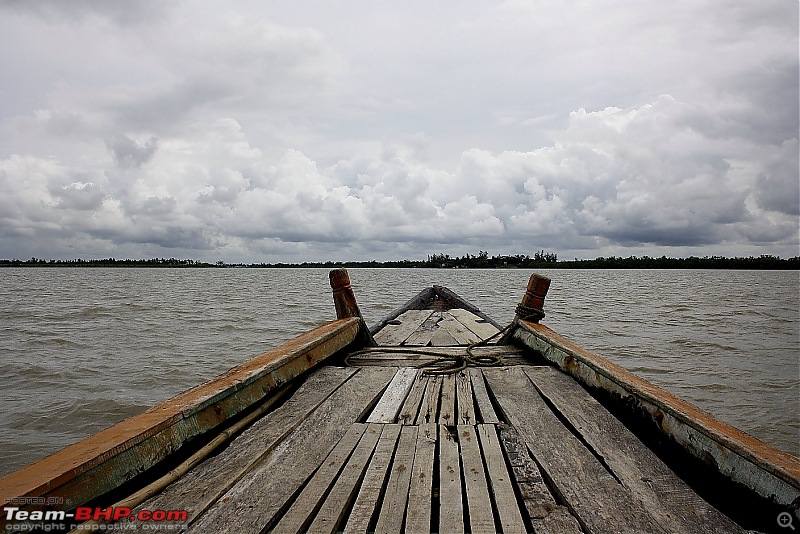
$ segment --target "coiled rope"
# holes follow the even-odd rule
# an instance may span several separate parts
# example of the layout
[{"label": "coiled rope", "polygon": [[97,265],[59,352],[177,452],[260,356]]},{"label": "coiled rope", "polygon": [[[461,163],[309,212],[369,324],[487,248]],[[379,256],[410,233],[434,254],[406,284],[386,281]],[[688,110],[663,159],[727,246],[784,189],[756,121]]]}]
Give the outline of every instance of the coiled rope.
[{"label": "coiled rope", "polygon": [[505,334],[518,324],[518,320],[533,320],[537,322],[546,316],[542,310],[528,307],[521,304],[516,307],[516,318],[506,326],[487,338],[472,343],[465,347],[464,354],[445,354],[422,348],[417,349],[404,346],[401,351],[396,347],[370,347],[347,355],[344,360],[345,365],[351,366],[350,359],[356,357],[378,353],[402,353],[436,357],[433,361],[423,363],[415,367],[422,369],[423,374],[438,376],[456,374],[470,366],[477,367],[484,367],[501,366],[505,363],[501,354],[488,354],[478,355],[473,352],[475,348],[487,345],[493,340]]}]

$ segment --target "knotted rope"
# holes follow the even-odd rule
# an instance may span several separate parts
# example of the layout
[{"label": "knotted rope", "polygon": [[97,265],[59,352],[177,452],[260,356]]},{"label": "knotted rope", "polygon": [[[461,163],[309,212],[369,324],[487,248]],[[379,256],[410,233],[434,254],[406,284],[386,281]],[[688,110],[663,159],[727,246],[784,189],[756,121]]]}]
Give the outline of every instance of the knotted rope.
[{"label": "knotted rope", "polygon": [[478,355],[473,352],[475,348],[487,345],[493,340],[505,334],[518,324],[518,320],[532,320],[538,321],[545,317],[544,311],[519,304],[516,309],[516,318],[506,326],[487,338],[479,340],[466,346],[463,354],[444,354],[430,350],[405,347],[400,350],[396,347],[370,347],[347,355],[344,360],[345,365],[350,365],[350,358],[377,353],[403,353],[428,356],[435,356],[435,360],[415,366],[422,369],[423,374],[438,376],[456,374],[470,366],[477,367],[501,366],[505,363],[501,354],[488,354]]}]

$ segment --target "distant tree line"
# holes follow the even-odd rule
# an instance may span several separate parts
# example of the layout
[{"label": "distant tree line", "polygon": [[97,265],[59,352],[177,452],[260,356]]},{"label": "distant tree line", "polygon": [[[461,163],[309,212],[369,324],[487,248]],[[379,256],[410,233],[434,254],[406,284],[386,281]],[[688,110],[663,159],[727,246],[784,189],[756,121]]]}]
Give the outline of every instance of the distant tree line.
[{"label": "distant tree line", "polygon": [[762,255],[758,257],[728,257],[716,256],[677,258],[644,256],[640,257],[631,256],[626,258],[613,256],[586,260],[579,260],[559,262],[555,267],[564,268],[609,269],[738,269],[761,270],[800,270],[800,257],[785,259],[771,255]]},{"label": "distant tree line", "polygon": [[535,253],[533,257],[526,255],[505,255],[489,256],[487,251],[479,251],[477,257],[468,253],[464,256],[451,258],[448,254],[436,254],[430,255],[421,267],[444,268],[524,268],[547,266],[551,266],[557,262],[557,255],[553,253],[548,253],[543,250]]},{"label": "distant tree line", "polygon": [[0,260],[0,267],[164,267],[187,268],[331,268],[343,267],[358,268],[541,268],[552,269],[558,268],[571,269],[740,269],[763,270],[800,270],[800,257],[785,259],[771,255],[762,255],[758,257],[730,257],[714,256],[679,258],[641,256],[619,257],[600,257],[595,259],[559,261],[556,254],[541,250],[531,255],[503,255],[489,256],[488,252],[481,250],[476,256],[468,253],[460,257],[452,257],[448,254],[438,253],[428,255],[426,260],[371,261],[280,263],[228,263],[221,261],[210,263],[188,259],[164,258],[142,259],[96,259],[50,260],[34,258],[26,260]]}]

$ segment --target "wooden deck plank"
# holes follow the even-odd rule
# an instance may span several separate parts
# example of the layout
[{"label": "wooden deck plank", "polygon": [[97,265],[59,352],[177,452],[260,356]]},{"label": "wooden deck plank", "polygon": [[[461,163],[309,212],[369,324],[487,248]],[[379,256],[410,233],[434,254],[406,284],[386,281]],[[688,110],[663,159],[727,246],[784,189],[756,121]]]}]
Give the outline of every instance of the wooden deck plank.
[{"label": "wooden deck plank", "polygon": [[21,511],[32,511],[40,507],[38,498],[53,498],[59,510],[68,510],[83,504],[152,467],[191,440],[216,429],[225,421],[237,416],[271,392],[304,373],[353,341],[359,330],[359,319],[349,318],[324,324],[254,358],[204,383],[183,392],[135,416],[131,417],[16,471],[0,478],[0,497],[5,503],[21,496]]},{"label": "wooden deck plank", "polygon": [[440,376],[433,375],[428,377],[428,382],[425,392],[415,424],[418,425],[425,423],[437,422],[439,400],[440,396],[442,381]]},{"label": "wooden deck plank", "polygon": [[625,399],[625,409],[637,413],[647,420],[658,425],[664,435],[701,462],[712,466],[723,477],[769,499],[777,505],[793,509],[797,501],[800,484],[800,458],[770,446],[732,426],[717,419],[701,409],[554,332],[545,325],[521,321],[512,334],[513,340],[541,353],[543,357],[587,386],[608,391]]},{"label": "wooden deck plank", "polygon": [[433,311],[430,315],[412,334],[407,337],[403,344],[407,346],[425,346],[430,343],[433,335],[438,329],[438,323],[441,319],[441,312],[437,312]]},{"label": "wooden deck plank", "polygon": [[499,433],[499,438],[523,501],[524,509],[533,528],[538,532],[545,532],[553,534],[581,534],[582,530],[580,525],[565,506],[559,505],[545,483],[538,467],[528,453],[527,447],[518,432],[511,425],[495,425]]},{"label": "wooden deck plank", "polygon": [[414,333],[432,314],[432,310],[408,310],[395,319],[393,322],[399,322],[399,324],[388,324],[373,336],[375,340],[379,345],[402,345],[410,335]]},{"label": "wooden deck plank", "polygon": [[440,406],[438,418],[438,424],[451,425],[456,424],[456,382],[454,374],[449,374],[442,377],[441,381],[442,383],[440,397]]},{"label": "wooden deck plank", "polygon": [[456,317],[452,312],[456,310],[451,310],[442,313],[442,321],[440,321],[439,326],[450,334],[455,339],[456,344],[467,345],[480,341],[479,336],[472,331],[456,318]]},{"label": "wooden deck plank", "polygon": [[[200,464],[153,497],[143,502],[136,510],[186,510],[191,523],[237,482],[255,465],[263,459],[291,432],[301,423],[338,388],[355,373],[357,369],[325,366],[312,373],[291,397],[280,407],[258,420],[219,453]],[[143,523],[133,522],[129,526],[133,529],[141,529]]]},{"label": "wooden deck plank", "polygon": [[504,534],[526,534],[526,528],[520,511],[500,444],[495,425],[480,424],[476,427],[478,436],[480,440],[486,465],[486,471],[489,481],[489,485],[497,511],[500,522],[501,529]]},{"label": "wooden deck plank", "polygon": [[457,346],[462,344],[449,332],[442,327],[442,320],[437,325],[436,329],[430,339],[430,346],[434,347],[449,346]]},{"label": "wooden deck plank", "polygon": [[402,532],[408,499],[418,431],[418,426],[402,426],[397,448],[390,472],[385,494],[381,504],[375,531],[383,533]]},{"label": "wooden deck plank", "polygon": [[[431,356],[415,355],[406,355],[395,358],[364,358],[362,357],[350,359],[347,364],[357,367],[380,366],[403,367],[413,367],[417,368],[432,367],[436,364],[441,362],[441,358]],[[532,365],[528,358],[517,356],[510,356],[508,357],[503,357],[503,366],[528,365]]]},{"label": "wooden deck plank", "polygon": [[[376,347],[363,351],[352,357],[348,358],[348,364],[356,366],[367,365],[377,365],[403,367],[421,367],[439,361],[444,357],[451,360],[453,356],[464,357],[466,348],[462,346],[454,347],[429,346],[425,347],[397,346],[399,347]],[[531,361],[522,349],[510,346],[479,346],[472,349],[473,354],[480,357],[485,356],[502,358],[504,365],[516,365],[521,364],[530,365]],[[426,354],[419,354],[422,350]]]},{"label": "wooden deck plank", "polygon": [[382,432],[384,425],[378,424],[369,424],[368,427],[353,453],[308,529],[308,533],[323,534],[333,534],[339,526],[348,507],[354,500],[359,483],[363,477]]},{"label": "wooden deck plank", "polygon": [[414,424],[420,409],[427,385],[428,377],[421,372],[416,375],[411,389],[404,402],[398,417],[398,423],[403,424]]},{"label": "wooden deck plank", "polygon": [[420,426],[418,431],[414,463],[412,468],[408,507],[405,528],[405,532],[412,534],[418,533],[422,534],[431,532],[432,496],[432,488],[438,425],[429,423]]},{"label": "wooden deck plank", "polygon": [[477,368],[470,368],[466,370],[470,376],[473,393],[475,398],[476,415],[484,424],[496,424],[501,422],[496,413],[488,392],[482,371]]},{"label": "wooden deck plank", "polygon": [[490,323],[486,322],[476,315],[464,309],[453,309],[449,311],[454,318],[455,318],[476,335],[481,340],[486,339],[497,333],[500,330]]},{"label": "wooden deck plank", "polygon": [[349,429],[353,422],[359,420],[388,384],[394,374],[395,369],[373,368],[362,368],[340,387],[285,439],[281,442],[267,459],[236,484],[190,526],[187,532],[195,533],[216,532],[258,532],[267,527],[276,517],[294,494],[323,461],[329,451]]},{"label": "wooden deck plank", "polygon": [[456,382],[457,412],[457,424],[464,425],[476,424],[477,420],[475,414],[471,381],[469,373],[465,370],[458,373],[455,378]]},{"label": "wooden deck plank", "polygon": [[384,425],[383,429],[374,453],[368,467],[344,530],[344,534],[366,534],[376,510],[377,503],[380,501],[382,489],[393,458],[401,427],[397,425]]},{"label": "wooden deck plank", "polygon": [[483,460],[479,444],[479,439],[475,431],[475,427],[468,425],[459,425],[457,427],[466,497],[469,515],[470,532],[474,534],[494,534],[498,531],[495,526],[493,510],[488,488]]},{"label": "wooden deck plank", "polygon": [[394,423],[405,399],[414,382],[416,376],[419,372],[417,369],[405,367],[397,370],[397,372],[384,393],[367,420],[368,423]]},{"label": "wooden deck plank", "polygon": [[306,528],[313,518],[315,513],[323,498],[345,465],[348,459],[361,440],[367,428],[365,424],[354,423],[331,451],[289,508],[283,515],[271,531],[274,534],[294,534]]},{"label": "wooden deck plank", "polygon": [[[417,346],[405,346],[383,346],[373,347],[365,349],[363,353],[351,359],[356,360],[363,357],[365,358],[378,359],[382,358],[391,359],[404,355],[413,356],[421,348]],[[510,345],[488,345],[484,346],[477,346],[472,349],[474,354],[481,356],[512,356],[525,357],[527,349],[517,347]],[[431,353],[435,355],[463,355],[465,350],[463,346],[445,346],[435,347],[431,346],[423,349],[426,353]]]},{"label": "wooden deck plank", "polygon": [[643,501],[646,507],[666,529],[672,532],[744,532],[741,528],[702,499],[613,415],[569,376],[551,367],[524,368],[525,372],[538,389],[574,427],[585,441],[601,456],[617,478]]},{"label": "wooden deck plank", "polygon": [[461,464],[458,443],[448,427],[439,426],[439,498],[440,506],[438,532],[442,534],[463,534],[465,530],[463,511],[461,473]]},{"label": "wooden deck plank", "polygon": [[614,478],[583,443],[570,432],[550,410],[524,372],[522,367],[483,369],[492,392],[502,408],[504,417],[517,428],[537,462],[584,526],[591,532],[665,532],[637,498]]}]

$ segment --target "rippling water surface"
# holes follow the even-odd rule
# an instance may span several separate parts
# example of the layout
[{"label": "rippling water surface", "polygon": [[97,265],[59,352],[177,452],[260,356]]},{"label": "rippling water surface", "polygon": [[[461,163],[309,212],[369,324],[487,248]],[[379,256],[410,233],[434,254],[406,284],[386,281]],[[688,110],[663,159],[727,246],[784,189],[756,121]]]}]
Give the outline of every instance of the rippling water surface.
[{"label": "rippling water surface", "polygon": [[[335,317],[326,269],[200,269],[0,268],[0,476],[14,470],[217,375],[263,351]],[[557,270],[542,272],[553,279],[546,305],[545,325],[697,405],[721,419],[792,454],[800,455],[800,273],[788,271],[691,271],[629,270],[595,271]],[[372,325],[428,285],[445,285],[472,302],[502,325],[509,322],[525,289],[531,270],[496,270],[353,269],[350,276],[365,319]]]}]

